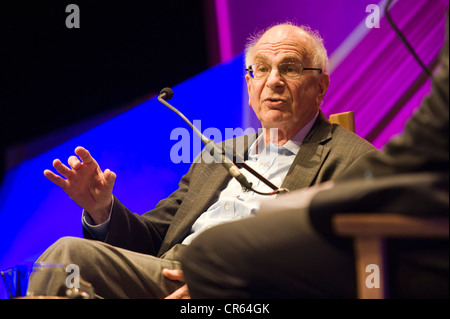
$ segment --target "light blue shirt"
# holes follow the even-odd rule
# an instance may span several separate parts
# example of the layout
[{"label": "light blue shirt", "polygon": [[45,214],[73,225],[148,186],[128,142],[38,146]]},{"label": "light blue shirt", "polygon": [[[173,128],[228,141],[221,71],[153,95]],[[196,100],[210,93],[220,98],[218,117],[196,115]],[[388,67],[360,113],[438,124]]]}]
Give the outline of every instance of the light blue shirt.
[{"label": "light blue shirt", "polygon": [[[227,186],[220,194],[218,200],[207,209],[194,223],[188,236],[184,239],[183,244],[188,244],[199,234],[203,231],[217,225],[228,222],[253,216],[258,210],[262,200],[275,197],[276,195],[267,196],[258,194],[252,191],[244,190],[237,180],[233,178],[229,182]],[[252,144],[248,150],[248,158],[245,163],[267,179],[273,184],[280,187],[294,159],[297,154],[303,140],[315,121],[317,115],[292,138],[282,146],[271,143],[264,147],[264,136],[261,134]],[[83,211],[82,221],[83,225],[92,236],[99,239],[105,239],[108,230],[109,220],[102,224],[93,226],[89,215]],[[240,170],[252,184],[254,189],[260,192],[271,192],[273,190],[242,167]]]}]

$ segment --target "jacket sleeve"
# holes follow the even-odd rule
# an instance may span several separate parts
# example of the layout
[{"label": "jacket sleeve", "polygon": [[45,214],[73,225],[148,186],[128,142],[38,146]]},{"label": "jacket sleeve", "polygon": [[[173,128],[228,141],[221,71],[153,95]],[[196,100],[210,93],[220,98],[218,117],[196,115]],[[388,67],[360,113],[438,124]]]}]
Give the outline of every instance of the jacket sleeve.
[{"label": "jacket sleeve", "polygon": [[[111,215],[108,233],[106,237],[105,242],[114,246],[138,252],[152,255],[156,255],[160,247],[169,226],[172,220],[183,200],[188,190],[193,169],[193,165],[187,174],[183,176],[178,185],[178,189],[169,196],[158,203],[155,208],[141,215],[132,212],[115,197],[114,204]],[[93,239],[87,230],[83,229],[84,238]]]}]

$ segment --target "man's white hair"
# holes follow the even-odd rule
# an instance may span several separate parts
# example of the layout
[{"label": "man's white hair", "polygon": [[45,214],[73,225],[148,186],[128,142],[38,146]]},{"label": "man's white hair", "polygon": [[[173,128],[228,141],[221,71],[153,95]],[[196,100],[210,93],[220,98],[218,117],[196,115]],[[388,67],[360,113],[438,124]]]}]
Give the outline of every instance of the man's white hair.
[{"label": "man's white hair", "polygon": [[260,39],[266,32],[274,27],[279,26],[285,25],[292,26],[297,28],[306,34],[310,40],[311,47],[305,48],[307,51],[309,60],[314,64],[310,65],[304,67],[311,67],[318,68],[322,69],[322,72],[327,73],[328,61],[328,57],[327,52],[324,46],[324,42],[322,38],[318,32],[305,25],[297,25],[291,22],[285,22],[283,23],[275,24],[265,29],[260,31],[249,37],[247,43],[245,47],[245,62],[247,68],[251,63],[251,57],[254,48],[257,43]]}]

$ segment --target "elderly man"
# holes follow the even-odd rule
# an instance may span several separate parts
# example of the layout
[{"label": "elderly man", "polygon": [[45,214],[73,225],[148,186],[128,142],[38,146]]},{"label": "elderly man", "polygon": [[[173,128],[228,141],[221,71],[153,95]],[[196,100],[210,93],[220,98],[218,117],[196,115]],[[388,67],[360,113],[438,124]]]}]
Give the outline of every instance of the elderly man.
[{"label": "elderly man", "polygon": [[[62,238],[45,251],[37,261],[78,264],[82,278],[91,283],[99,296],[106,298],[179,298],[188,296],[179,260],[181,253],[199,233],[213,226],[239,219],[250,217],[257,213],[262,196],[252,191],[244,190],[235,179],[231,178],[221,165],[208,158],[209,154],[204,151],[181,180],[178,189],[168,197],[160,201],[154,209],[141,215],[130,212],[112,193],[116,175],[108,169],[102,172],[96,162],[84,148],[78,147],[75,151],[81,161],[75,155],[69,158],[69,168],[56,159],[52,165],[63,177],[48,170],[44,171],[45,176],[60,187],[77,203],[83,208],[84,239],[76,238]],[[309,29],[288,24],[281,24],[273,27],[255,37],[248,46],[246,59],[249,102],[261,123],[261,133],[236,138],[233,145],[243,145],[243,157],[248,164],[277,186],[292,190],[310,186],[333,179],[355,163],[361,155],[371,152],[379,152],[370,143],[341,127],[329,123],[320,108],[329,84],[329,77],[327,73],[327,54],[320,37]],[[60,287],[34,282],[33,287],[42,286],[41,294],[57,294]],[[263,190],[265,186],[252,176],[248,176],[254,187]]]},{"label": "elderly man", "polygon": [[[257,217],[218,226],[201,234],[187,248],[181,261],[192,298],[356,298],[356,272],[362,269],[355,269],[351,241],[335,234],[331,223],[332,217],[340,212],[361,214],[375,212],[382,214],[388,212],[416,216],[449,216],[449,70],[448,23],[447,17],[446,41],[440,55],[441,68],[433,80],[432,93],[423,100],[421,106],[408,121],[402,134],[388,142],[382,152],[368,153],[358,160],[357,164],[332,181],[297,191],[262,204]],[[428,239],[396,238],[387,240],[386,249],[388,264],[378,266],[385,267],[389,286],[377,288],[384,289],[390,298],[449,299],[449,239]]]}]

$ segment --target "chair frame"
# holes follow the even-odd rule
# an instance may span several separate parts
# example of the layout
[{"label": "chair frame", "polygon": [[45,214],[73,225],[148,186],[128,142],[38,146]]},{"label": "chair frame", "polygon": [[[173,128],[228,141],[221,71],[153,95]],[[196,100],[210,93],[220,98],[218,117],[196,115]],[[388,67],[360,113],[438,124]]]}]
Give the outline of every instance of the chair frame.
[{"label": "chair frame", "polygon": [[[445,217],[415,217],[398,214],[380,212],[380,213],[342,213],[335,215],[332,221],[334,229],[338,235],[352,237],[354,242],[356,274],[357,274],[357,295],[359,299],[384,299],[389,297],[388,293],[387,260],[385,249],[386,238],[449,238],[449,219]],[[377,265],[379,268],[379,288],[366,284],[372,270],[367,270],[368,265]]]},{"label": "chair frame", "polygon": [[[357,287],[357,297],[360,299],[383,299],[388,298],[388,286],[389,278],[387,278],[387,259],[385,251],[386,240],[389,238],[449,238],[449,217],[421,217],[409,216],[384,212],[379,213],[340,213],[334,216],[332,222],[334,231],[339,235],[352,238],[354,243],[355,260]],[[352,111],[329,115],[330,122],[338,124],[355,133],[354,115]],[[379,286],[368,284],[367,280],[371,279],[370,276],[376,271],[379,276]]]}]

